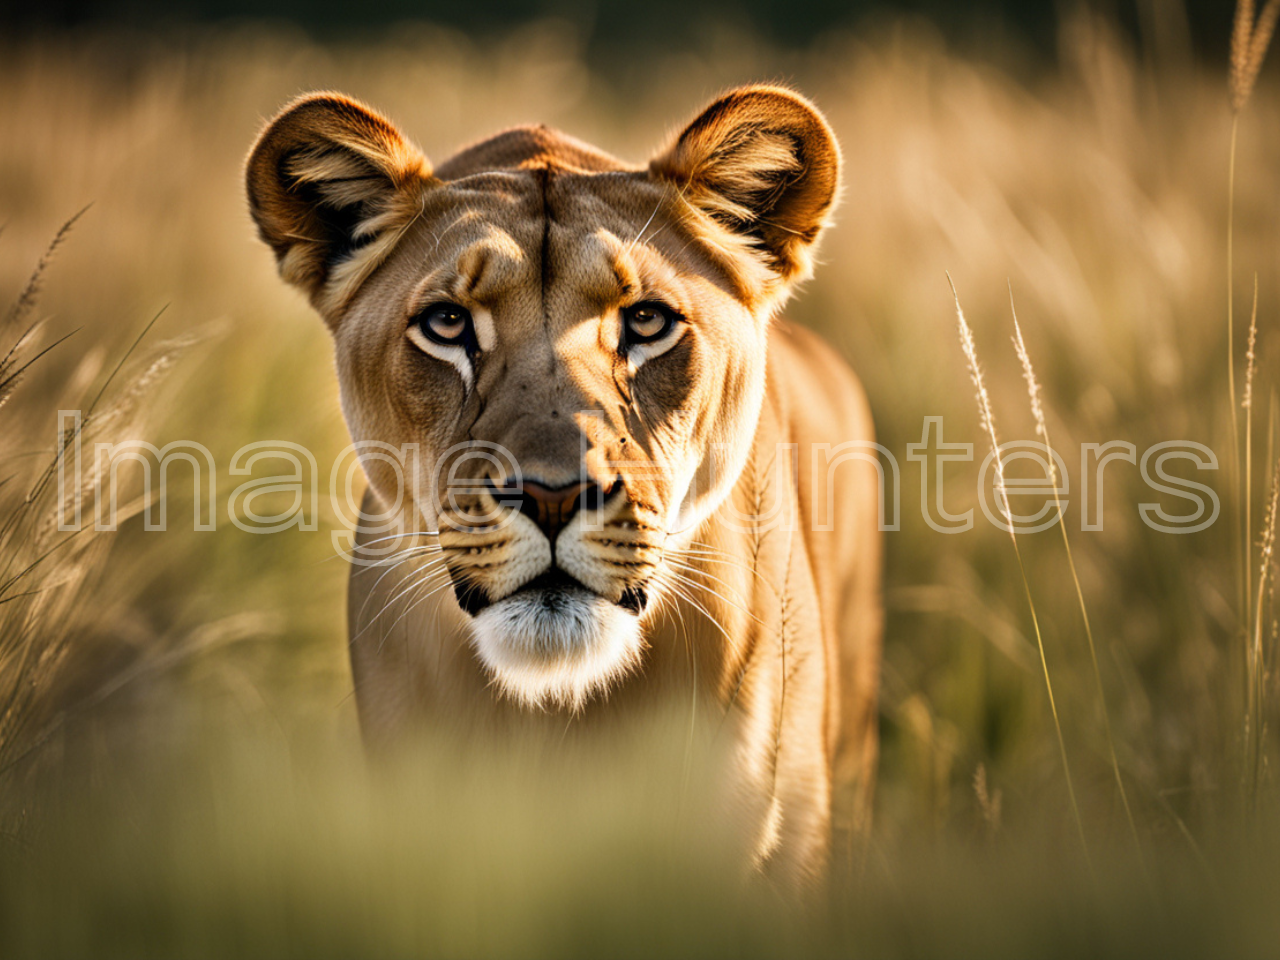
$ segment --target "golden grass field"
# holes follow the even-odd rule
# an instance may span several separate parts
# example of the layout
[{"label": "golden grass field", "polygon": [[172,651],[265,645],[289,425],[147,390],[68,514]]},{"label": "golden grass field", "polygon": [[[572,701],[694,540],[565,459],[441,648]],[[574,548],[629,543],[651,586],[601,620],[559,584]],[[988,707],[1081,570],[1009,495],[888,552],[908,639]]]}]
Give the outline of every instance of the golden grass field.
[{"label": "golden grass field", "polygon": [[[87,204],[46,271],[32,310],[0,332],[1,356],[31,320],[48,320],[22,348],[25,357],[76,331],[29,368],[0,410],[0,944],[4,956],[589,956],[1274,955],[1277,949],[1276,630],[1270,567],[1258,546],[1277,447],[1280,92],[1267,69],[1239,116],[1233,235],[1235,404],[1243,395],[1254,274],[1258,301],[1249,492],[1232,449],[1227,327],[1228,166],[1233,118],[1224,68],[1193,61],[1174,27],[1136,50],[1105,20],[1081,13],[1064,20],[1056,64],[1014,47],[963,56],[919,21],[826,36],[806,50],[781,50],[729,30],[710,34],[697,54],[646,54],[642,64],[593,69],[571,24],[548,22],[484,41],[425,26],[398,27],[382,39],[320,45],[281,28],[242,27],[158,37],[98,31],[0,46],[0,303],[16,302],[55,232]],[[300,297],[280,283],[244,208],[240,164],[263,119],[305,89],[339,88],[383,109],[435,159],[510,123],[544,121],[635,162],[723,86],[779,78],[808,93],[828,115],[845,151],[845,196],[816,277],[787,311],[833,340],[865,381],[883,443],[902,464],[902,531],[888,534],[882,752],[873,834],[858,872],[802,911],[733,873],[722,839],[698,830],[697,746],[680,711],[655,718],[654,737],[619,757],[557,756],[519,745],[482,757],[433,742],[383,771],[363,765],[345,655],[345,563],[330,558],[337,517],[322,506],[321,530],[252,537],[232,527],[143,532],[139,517],[59,547],[56,493],[26,496],[56,452],[58,408],[86,408],[107,383],[90,432],[99,437],[200,440],[224,463],[253,439],[305,443],[325,465],[347,444],[325,330]],[[972,326],[1001,439],[1036,439],[1008,306],[1011,286],[1053,437],[1077,484],[1082,442],[1194,440],[1216,451],[1222,516],[1208,531],[1176,537],[1142,525],[1136,504],[1157,499],[1131,469],[1108,475],[1104,531],[1082,533],[1074,500],[1066,525],[1099,656],[1096,676],[1060,532],[1019,537],[1080,812],[1073,814],[1018,559],[1007,535],[982,521],[967,535],[938,535],[919,516],[920,470],[903,455],[927,416],[944,415],[948,440],[987,448],[958,336],[948,271]],[[975,505],[977,463],[951,465],[950,510]],[[1105,723],[1109,720],[1133,828],[1118,792]],[[163,307],[159,320],[107,384],[137,336]]]}]

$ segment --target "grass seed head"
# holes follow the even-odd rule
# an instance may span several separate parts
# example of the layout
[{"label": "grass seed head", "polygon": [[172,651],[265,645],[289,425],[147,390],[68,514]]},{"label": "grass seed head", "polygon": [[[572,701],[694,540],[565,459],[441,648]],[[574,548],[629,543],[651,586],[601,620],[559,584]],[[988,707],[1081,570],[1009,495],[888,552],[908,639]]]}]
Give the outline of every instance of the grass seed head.
[{"label": "grass seed head", "polygon": [[1237,0],[1231,43],[1229,84],[1232,112],[1239,113],[1248,102],[1265,57],[1280,14],[1280,0],[1268,0],[1255,24],[1253,0]]},{"label": "grass seed head", "polygon": [[1246,376],[1242,407],[1247,410],[1251,408],[1254,376],[1256,367],[1257,308],[1258,304],[1258,278],[1255,272],[1254,280],[1253,303],[1248,337],[1246,359]]},{"label": "grass seed head", "polygon": [[1010,284],[1010,305],[1016,334],[1012,338],[1017,356],[1022,366],[1023,374],[1027,387],[1031,411],[1036,424],[1036,432],[1043,442],[1049,455],[1049,465],[1050,481],[1056,486],[1058,482],[1056,465],[1050,450],[1046,419],[1041,398],[1042,390],[1037,378],[1025,344],[1017,318]]},{"label": "grass seed head", "polygon": [[976,347],[973,336],[962,309],[953,280],[948,272],[947,277],[951,287],[955,304],[960,341],[972,383],[975,389],[975,396],[979,409],[981,427],[989,440],[994,460],[997,488],[1005,508],[1006,515],[1010,516],[1003,467],[990,397],[976,352]]}]

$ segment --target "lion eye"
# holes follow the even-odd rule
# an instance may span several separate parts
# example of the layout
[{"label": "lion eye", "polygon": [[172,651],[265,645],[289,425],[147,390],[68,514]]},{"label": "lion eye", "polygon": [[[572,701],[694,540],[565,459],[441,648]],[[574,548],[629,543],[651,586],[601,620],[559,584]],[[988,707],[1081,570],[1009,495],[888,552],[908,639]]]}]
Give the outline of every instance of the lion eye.
[{"label": "lion eye", "polygon": [[471,347],[475,340],[473,323],[471,315],[467,309],[456,304],[446,302],[434,304],[428,307],[414,318],[413,324],[426,338],[440,345]]},{"label": "lion eye", "polygon": [[632,345],[652,343],[662,339],[671,332],[678,320],[678,315],[663,304],[650,301],[645,301],[626,308],[622,313],[624,328],[624,345]]}]

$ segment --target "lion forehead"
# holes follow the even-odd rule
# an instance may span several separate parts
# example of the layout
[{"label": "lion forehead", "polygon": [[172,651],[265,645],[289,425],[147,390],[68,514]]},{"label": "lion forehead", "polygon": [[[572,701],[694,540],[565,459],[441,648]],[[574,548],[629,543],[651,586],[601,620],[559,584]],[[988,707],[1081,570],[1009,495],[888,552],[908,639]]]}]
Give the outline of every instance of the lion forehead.
[{"label": "lion forehead", "polygon": [[436,168],[434,176],[445,181],[462,179],[483,171],[526,169],[551,169],[568,172],[593,173],[639,169],[628,165],[597,148],[545,125],[526,125],[511,128],[465,148]]}]

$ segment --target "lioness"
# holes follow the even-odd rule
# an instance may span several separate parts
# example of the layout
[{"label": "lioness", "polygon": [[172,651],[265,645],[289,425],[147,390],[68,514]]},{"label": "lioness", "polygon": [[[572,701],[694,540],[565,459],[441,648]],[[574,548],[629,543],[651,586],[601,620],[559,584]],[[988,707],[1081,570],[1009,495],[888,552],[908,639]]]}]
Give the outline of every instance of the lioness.
[{"label": "lioness", "polygon": [[[792,288],[811,273],[816,244],[837,199],[841,155],[827,122],[810,102],[786,88],[750,85],[720,96],[647,164],[636,168],[542,125],[514,128],[467,148],[436,168],[387,119],[342,94],[316,93],[297,99],[265,127],[246,163],[249,209],[285,280],[305,292],[334,337],[343,411],[354,440],[416,450],[425,469],[397,471],[390,456],[367,455],[366,514],[395,516],[422,535],[379,567],[354,569],[349,596],[351,652],[361,722],[368,740],[383,741],[413,720],[488,729],[553,714],[589,727],[679,689],[713,705],[733,746],[735,809],[747,811],[756,861],[796,883],[823,874],[836,830],[852,835],[867,822],[875,761],[880,624],[876,467],[840,453],[873,438],[867,403],[852,372],[823,340],[776,317]],[[382,538],[365,533],[360,542],[375,555]]]}]

